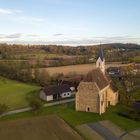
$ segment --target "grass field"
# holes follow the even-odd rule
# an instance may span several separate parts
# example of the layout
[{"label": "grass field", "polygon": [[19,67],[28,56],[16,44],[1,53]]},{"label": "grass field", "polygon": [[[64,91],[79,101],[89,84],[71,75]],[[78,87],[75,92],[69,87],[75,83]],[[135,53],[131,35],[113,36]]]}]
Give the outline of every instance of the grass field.
[{"label": "grass field", "polygon": [[[96,68],[95,64],[83,64],[79,65],[75,65],[67,66],[55,67],[45,68],[41,68],[40,70],[44,69],[48,70],[46,71],[49,72],[50,75],[52,75],[56,73],[60,73],[67,74],[73,72],[75,72],[79,74],[85,74],[91,70],[95,68]],[[111,67],[125,66],[124,65],[126,64],[116,63],[108,63],[110,64],[106,64],[106,68]]]},{"label": "grass field", "polygon": [[[103,120],[108,120],[112,121],[112,122],[120,127],[125,130],[130,130],[136,128],[140,128],[140,122],[137,122],[120,116],[116,113],[119,111],[120,107],[121,106],[111,107],[107,110],[107,112],[102,115],[97,114],[93,113],[85,112],[76,112],[74,108],[74,103],[70,103],[68,104],[60,105],[44,108],[39,112],[38,116],[45,116],[50,114],[54,114],[60,116],[62,118],[69,124],[73,127],[86,123],[95,122]],[[19,118],[33,117],[35,115],[31,112],[24,112],[26,113],[21,113],[9,116],[7,116],[0,118],[0,121],[9,120],[11,120]]]},{"label": "grass field", "polygon": [[56,116],[50,116],[46,117],[40,117],[29,119],[24,119],[13,121],[1,122],[0,125],[0,139],[3,140],[83,140],[81,136],[66,124],[63,120]]},{"label": "grass field", "polygon": [[38,59],[51,58],[65,58],[70,57],[70,56],[63,54],[57,54],[47,53],[43,51],[41,52],[36,52],[24,54],[18,54],[13,56],[17,59],[21,59],[22,57],[22,59],[26,58],[27,59],[32,58],[36,59],[40,58]]},{"label": "grass field", "polygon": [[138,56],[128,59],[132,62],[135,62],[140,63],[140,56]]},{"label": "grass field", "polygon": [[5,104],[8,105],[9,110],[11,110],[19,108],[25,107],[29,104],[28,103],[26,99],[27,95],[39,89],[39,87],[32,85],[30,85],[22,83],[16,81],[10,80],[0,77],[0,102],[1,104]]}]

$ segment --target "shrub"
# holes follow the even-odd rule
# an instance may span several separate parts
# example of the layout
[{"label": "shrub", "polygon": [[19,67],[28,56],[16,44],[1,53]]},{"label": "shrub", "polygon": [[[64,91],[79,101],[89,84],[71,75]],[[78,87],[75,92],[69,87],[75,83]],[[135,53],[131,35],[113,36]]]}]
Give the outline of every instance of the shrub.
[{"label": "shrub", "polygon": [[4,113],[8,110],[8,106],[4,104],[0,104],[0,115]]},{"label": "shrub", "polygon": [[39,99],[33,98],[31,100],[30,98],[29,105],[31,107],[32,111],[36,113],[42,108],[43,104]]}]

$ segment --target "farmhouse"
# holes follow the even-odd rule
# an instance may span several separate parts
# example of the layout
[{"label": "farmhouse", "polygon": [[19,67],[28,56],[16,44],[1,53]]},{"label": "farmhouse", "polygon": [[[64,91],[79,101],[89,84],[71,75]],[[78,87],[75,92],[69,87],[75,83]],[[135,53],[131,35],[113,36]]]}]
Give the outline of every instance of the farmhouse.
[{"label": "farmhouse", "polygon": [[63,98],[71,97],[72,93],[71,89],[70,89],[69,85],[65,84],[61,84],[63,85],[51,85],[47,87],[46,87],[42,90],[41,90],[40,94],[40,98],[46,101],[50,101],[58,99]]},{"label": "farmhouse", "polygon": [[103,50],[101,49],[97,58],[96,67],[97,68],[93,70],[88,73],[85,77],[83,81],[82,80],[78,87],[78,91],[76,94],[76,110],[78,111],[82,111],[93,112],[101,114],[105,112],[107,107],[110,105],[116,105],[118,102],[118,92],[105,70],[105,59],[103,54]]}]

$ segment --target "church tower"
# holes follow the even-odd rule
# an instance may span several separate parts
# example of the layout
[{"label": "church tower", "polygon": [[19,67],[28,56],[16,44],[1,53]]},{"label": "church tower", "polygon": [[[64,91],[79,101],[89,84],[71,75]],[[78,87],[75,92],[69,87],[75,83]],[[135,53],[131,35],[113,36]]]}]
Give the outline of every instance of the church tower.
[{"label": "church tower", "polygon": [[103,50],[101,47],[100,50],[98,54],[96,63],[96,67],[101,69],[101,70],[105,75],[105,60]]}]

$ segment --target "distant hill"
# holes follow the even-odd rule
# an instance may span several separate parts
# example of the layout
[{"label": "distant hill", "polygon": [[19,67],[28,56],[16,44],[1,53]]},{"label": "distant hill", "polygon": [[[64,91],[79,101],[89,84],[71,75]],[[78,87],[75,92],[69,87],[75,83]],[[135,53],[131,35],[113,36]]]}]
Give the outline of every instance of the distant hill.
[{"label": "distant hill", "polygon": [[136,44],[127,44],[117,43],[114,43],[110,44],[104,44],[100,46],[107,47],[118,48],[123,49],[121,48],[126,49],[131,49],[135,50],[136,49],[140,49],[140,45]]}]

